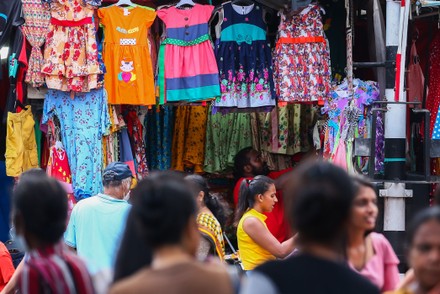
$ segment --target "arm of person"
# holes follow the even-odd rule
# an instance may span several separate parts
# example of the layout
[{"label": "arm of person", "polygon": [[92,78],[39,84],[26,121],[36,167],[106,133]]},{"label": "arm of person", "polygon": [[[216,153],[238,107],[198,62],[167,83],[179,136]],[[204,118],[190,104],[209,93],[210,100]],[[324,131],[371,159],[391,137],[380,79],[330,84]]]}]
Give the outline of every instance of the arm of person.
[{"label": "arm of person", "polygon": [[265,249],[278,258],[283,258],[290,254],[294,250],[295,246],[294,237],[291,238],[281,243],[277,240],[263,224],[261,221],[254,217],[248,217],[243,223],[243,228],[245,232],[249,235],[254,242],[260,246]]},{"label": "arm of person", "polygon": [[398,284],[396,288],[397,289],[404,289],[408,287],[410,285],[415,281],[414,271],[412,268],[408,270],[403,278]]},{"label": "arm of person", "polygon": [[400,281],[400,277],[398,267],[396,264],[385,264],[384,273],[384,287],[383,285],[382,291],[389,291],[397,289],[398,286]]},{"label": "arm of person", "polygon": [[22,271],[23,266],[24,262],[24,258],[23,258],[15,270],[15,271],[8,283],[6,285],[0,293],[1,294],[11,294],[15,293],[16,290],[18,285],[18,278]]}]

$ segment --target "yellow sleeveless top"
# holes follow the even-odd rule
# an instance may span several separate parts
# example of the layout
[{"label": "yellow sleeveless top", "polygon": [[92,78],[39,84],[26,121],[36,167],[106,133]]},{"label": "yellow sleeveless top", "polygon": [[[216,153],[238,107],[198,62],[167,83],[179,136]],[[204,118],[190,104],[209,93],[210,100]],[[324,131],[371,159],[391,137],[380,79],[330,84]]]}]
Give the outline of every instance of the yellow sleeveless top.
[{"label": "yellow sleeveless top", "polygon": [[250,217],[254,217],[260,220],[263,224],[267,230],[267,227],[265,221],[267,217],[264,214],[260,213],[254,209],[249,209],[242,217],[239,222],[237,229],[237,237],[239,253],[243,266],[245,270],[252,270],[259,265],[265,262],[270,260],[274,260],[276,258],[271,253],[254,242],[252,238],[243,230],[243,223],[246,218]]}]

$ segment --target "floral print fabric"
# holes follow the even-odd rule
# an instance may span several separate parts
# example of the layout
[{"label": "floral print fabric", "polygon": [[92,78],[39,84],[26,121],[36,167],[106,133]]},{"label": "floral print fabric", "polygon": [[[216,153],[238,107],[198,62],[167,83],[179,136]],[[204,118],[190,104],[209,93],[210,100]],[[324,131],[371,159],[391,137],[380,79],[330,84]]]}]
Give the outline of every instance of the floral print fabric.
[{"label": "floral print fabric", "polygon": [[144,125],[146,130],[145,139],[146,142],[149,147],[147,151],[147,160],[151,170],[166,170],[171,168],[171,152],[173,135],[174,117],[174,106],[155,106],[145,115]]},{"label": "floral print fabric", "polygon": [[86,93],[76,93],[74,99],[70,98],[70,93],[54,90],[49,90],[46,96],[42,121],[43,125],[53,116],[57,116],[61,125],[62,142],[66,149],[72,175],[72,180],[74,195],[77,200],[89,197],[102,191],[102,137],[107,131],[110,125],[107,102],[103,90],[99,89]]},{"label": "floral print fabric", "polygon": [[316,5],[310,5],[297,14],[291,15],[287,12],[283,12],[281,16],[281,21],[277,38],[277,45],[273,53],[274,63],[274,81],[279,101],[290,102],[306,102],[327,100],[331,87],[331,77],[330,54],[327,40],[325,38],[320,12],[320,7]]},{"label": "floral print fabric", "polygon": [[219,68],[220,80],[221,96],[216,99],[215,106],[220,107],[240,107],[238,108],[269,106],[275,104],[275,96],[273,80],[271,48],[266,36],[267,27],[263,19],[263,9],[256,5],[253,6],[251,11],[246,14],[242,14],[237,11],[239,6],[229,3],[223,5],[224,15],[220,38],[216,45],[216,57]]},{"label": "floral print fabric", "polygon": [[231,171],[234,163],[234,157],[240,150],[246,147],[252,146],[251,117],[251,113],[235,113],[223,114],[219,112],[212,114],[212,106],[209,111],[206,133],[206,140],[204,166],[204,171],[211,173],[219,173]]},{"label": "floral print fabric", "polygon": [[180,106],[176,108],[175,123],[172,146],[172,169],[183,171],[187,169],[193,169],[195,173],[199,173],[203,172],[203,167],[205,155],[205,141],[208,111],[208,108],[203,106]]},{"label": "floral print fabric", "polygon": [[28,83],[33,87],[41,87],[44,83],[44,76],[41,72],[41,68],[43,61],[43,56],[41,50],[41,46],[44,44],[49,27],[50,21],[50,13],[47,4],[41,2],[41,0],[22,0],[23,15],[25,22],[22,26],[23,33],[32,47],[31,53],[29,57],[29,62],[25,80]]},{"label": "floral print fabric", "polygon": [[46,77],[47,88],[65,91],[86,92],[99,87],[98,79],[98,75],[102,73],[98,60],[98,48],[95,35],[96,33],[93,18],[95,7],[90,5],[97,5],[101,1],[88,1],[84,2],[79,0],[49,0],[52,19],[47,36],[44,54],[44,62],[42,66],[42,72]]}]

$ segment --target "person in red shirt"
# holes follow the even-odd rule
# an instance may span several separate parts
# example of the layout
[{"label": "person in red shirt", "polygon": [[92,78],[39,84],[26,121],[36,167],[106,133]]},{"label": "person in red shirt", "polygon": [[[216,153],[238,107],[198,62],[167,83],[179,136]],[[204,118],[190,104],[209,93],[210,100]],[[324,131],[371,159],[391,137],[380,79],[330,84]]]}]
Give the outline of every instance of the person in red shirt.
[{"label": "person in red shirt", "polygon": [[1,292],[11,278],[15,270],[13,264],[12,259],[8,250],[4,244],[4,243],[0,242],[0,290]]},{"label": "person in red shirt", "polygon": [[277,189],[277,194],[278,202],[271,213],[264,213],[267,217],[266,224],[270,232],[281,242],[285,241],[292,235],[287,221],[284,216],[284,202],[282,194],[282,188],[285,177],[283,176],[292,170],[291,168],[276,172],[271,172],[268,168],[267,163],[262,160],[260,152],[259,152],[251,147],[246,147],[237,153],[234,159],[234,175],[237,180],[235,186],[233,194],[235,207],[237,206],[240,187],[241,182],[245,179],[252,179],[258,175],[265,175],[276,181],[274,182]]}]

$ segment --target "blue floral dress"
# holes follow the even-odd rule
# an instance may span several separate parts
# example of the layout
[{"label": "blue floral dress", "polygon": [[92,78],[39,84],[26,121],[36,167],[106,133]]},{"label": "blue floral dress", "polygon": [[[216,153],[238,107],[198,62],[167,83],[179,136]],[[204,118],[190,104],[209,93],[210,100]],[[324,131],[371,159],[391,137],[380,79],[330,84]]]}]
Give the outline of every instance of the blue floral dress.
[{"label": "blue floral dress", "polygon": [[72,175],[72,182],[75,199],[80,200],[102,192],[102,181],[101,177],[102,171],[102,138],[110,126],[110,121],[108,111],[107,100],[102,89],[98,89],[85,93],[76,93],[74,99],[72,99],[69,92],[64,92],[56,90],[49,90],[45,99],[42,123],[46,123],[52,116],[57,116],[61,124],[61,128],[62,142],[65,147],[69,159],[69,163]]},{"label": "blue floral dress", "polygon": [[263,9],[257,5],[243,7],[229,3],[223,5],[224,16],[222,24],[220,37],[216,45],[216,53],[217,63],[219,67],[220,79],[221,95],[215,102],[215,106],[220,107],[237,107],[242,108],[253,107],[270,106],[275,104],[275,96],[273,80],[271,48],[266,35],[266,31],[267,27],[263,19]]}]

